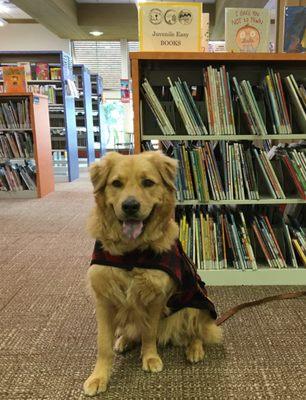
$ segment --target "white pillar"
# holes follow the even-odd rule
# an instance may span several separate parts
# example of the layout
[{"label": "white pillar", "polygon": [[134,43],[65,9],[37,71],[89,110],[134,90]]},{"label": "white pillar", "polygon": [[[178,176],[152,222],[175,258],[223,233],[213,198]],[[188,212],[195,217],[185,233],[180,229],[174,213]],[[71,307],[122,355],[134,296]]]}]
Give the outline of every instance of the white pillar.
[{"label": "white pillar", "polygon": [[[120,41],[121,57],[121,78],[124,79],[130,79],[129,56],[128,46],[128,42],[127,39],[121,39]],[[133,123],[132,104],[130,99],[130,103],[123,103],[124,109],[125,109],[124,116],[124,129],[125,133],[131,133],[133,129]],[[130,136],[128,135],[127,135],[125,140],[128,141],[130,140]]]}]

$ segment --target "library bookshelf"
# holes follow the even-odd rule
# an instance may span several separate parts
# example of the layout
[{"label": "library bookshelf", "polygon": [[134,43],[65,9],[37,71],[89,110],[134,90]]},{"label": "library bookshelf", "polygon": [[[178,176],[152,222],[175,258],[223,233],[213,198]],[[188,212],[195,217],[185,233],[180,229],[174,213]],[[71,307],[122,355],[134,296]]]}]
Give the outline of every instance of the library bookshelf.
[{"label": "library bookshelf", "polygon": [[[32,136],[34,148],[34,156],[36,168],[36,190],[10,191],[0,191],[0,199],[27,198],[41,198],[54,191],[54,179],[52,162],[50,128],[48,114],[48,97],[44,95],[29,93],[2,93],[0,96],[0,103],[12,100],[15,101],[28,99],[30,126],[30,128],[26,129],[21,128],[17,129],[0,129],[0,132],[9,132],[24,131],[29,132]],[[14,158],[10,161],[14,162]],[[23,159],[18,159],[17,162],[21,160]]]},{"label": "library bookshelf", "polygon": [[92,98],[93,119],[94,133],[95,141],[95,145],[98,144],[98,151],[96,150],[97,157],[102,157],[106,152],[106,123],[104,114],[103,109],[103,81],[102,77],[98,74],[91,74]]},{"label": "library bookshelf", "polygon": [[75,109],[78,135],[78,154],[86,157],[88,166],[95,161],[94,139],[93,124],[92,99],[91,100],[92,93],[90,76],[90,72],[86,66],[82,64],[73,64],[73,73],[75,77],[76,84],[79,91],[80,97],[75,99],[76,111]]},{"label": "library bookshelf", "polygon": [[[69,94],[68,87],[68,79],[73,81],[72,60],[71,56],[62,51],[0,51],[0,65],[16,65],[21,62],[28,63],[33,67],[38,63],[44,63],[51,67],[58,67],[61,71],[61,75],[60,79],[32,79],[27,81],[28,85],[37,85],[43,88],[54,87],[54,102],[49,100],[49,109],[50,127],[53,158],[57,161],[53,162],[55,174],[64,175],[68,177],[68,181],[73,181],[79,177],[79,171],[75,107],[74,97]],[[62,155],[56,160],[58,154]],[[3,81],[0,81],[0,85],[2,85]],[[62,154],[66,154],[63,158]]]},{"label": "library bookshelf", "polygon": [[[191,136],[177,128],[175,135],[163,135],[141,92],[141,85],[146,77],[153,88],[165,86],[169,88],[168,77],[174,80],[179,77],[183,81],[187,81],[189,86],[203,86],[203,69],[208,66],[219,67],[224,65],[231,76],[236,76],[239,81],[245,79],[250,81],[251,85],[261,82],[265,76],[268,66],[279,71],[282,77],[291,73],[299,80],[305,79],[306,63],[306,54],[266,53],[245,54],[239,53],[201,53],[189,52],[183,53],[173,52],[169,53],[161,52],[131,52],[130,57],[131,64],[134,118],[134,135],[135,153],[141,152],[141,141],[151,140],[160,141],[164,140],[171,141],[240,141],[259,142],[267,139],[274,141],[271,143],[306,140],[306,132],[302,132],[297,125],[293,126],[293,134],[274,134],[270,132],[266,135],[252,135],[240,129],[240,134],[234,135],[217,135]],[[246,284],[250,285],[299,284],[306,284],[306,268],[297,268],[275,269],[259,264],[257,270],[217,269],[197,270],[208,284],[217,285],[237,285]],[[217,206],[227,205],[231,206],[238,205],[263,205],[270,206],[292,204],[306,204],[306,201],[296,196],[290,196],[285,199],[273,199],[269,197],[262,197],[258,200],[229,200],[200,202],[196,200],[177,202],[178,205],[213,205]]]}]

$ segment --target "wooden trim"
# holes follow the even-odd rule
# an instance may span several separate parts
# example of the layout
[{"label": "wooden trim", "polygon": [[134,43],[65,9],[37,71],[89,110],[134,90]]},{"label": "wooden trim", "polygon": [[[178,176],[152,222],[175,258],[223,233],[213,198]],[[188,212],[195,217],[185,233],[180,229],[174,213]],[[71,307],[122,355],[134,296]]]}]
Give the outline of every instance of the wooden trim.
[{"label": "wooden trim", "polygon": [[306,269],[302,267],[296,268],[275,269],[275,268],[264,267],[260,267],[256,270],[237,270],[232,268],[217,270],[211,270],[197,269],[197,272],[207,285],[212,286],[230,286],[253,285],[251,286],[260,285],[304,285],[306,278]]},{"label": "wooden trim", "polygon": [[36,174],[36,178],[38,197],[42,197],[54,191],[54,181],[51,146],[51,138],[47,96],[39,96],[39,102],[37,103],[33,102],[34,98],[37,97],[35,93],[31,97],[31,115],[33,112],[31,123],[32,128],[33,126],[33,134],[35,146],[35,156],[37,172]]},{"label": "wooden trim", "polygon": [[131,60],[175,60],[179,61],[184,60],[197,61],[244,61],[248,62],[263,61],[267,61],[271,62],[278,61],[306,61],[306,53],[236,53],[212,53],[190,52],[130,52],[129,55]]},{"label": "wooden trim", "polygon": [[133,107],[134,114],[133,118],[134,122],[134,150],[136,154],[140,153],[141,151],[141,146],[140,135],[141,137],[140,128],[140,104],[139,81],[139,64],[137,59],[132,59],[132,66],[131,70],[132,80]]},{"label": "wooden trim", "polygon": [[156,135],[142,134],[142,140],[156,140],[160,141],[164,140],[177,141],[187,140],[188,141],[196,140],[211,141],[239,141],[243,140],[247,141],[262,140],[290,140],[295,139],[302,140],[306,140],[306,134],[302,133],[297,134],[278,134],[256,135],[244,134],[230,135],[177,135]]},{"label": "wooden trim", "polygon": [[5,18],[5,21],[11,24],[36,24],[40,23],[38,22],[34,19],[28,18],[27,19],[23,18]]}]

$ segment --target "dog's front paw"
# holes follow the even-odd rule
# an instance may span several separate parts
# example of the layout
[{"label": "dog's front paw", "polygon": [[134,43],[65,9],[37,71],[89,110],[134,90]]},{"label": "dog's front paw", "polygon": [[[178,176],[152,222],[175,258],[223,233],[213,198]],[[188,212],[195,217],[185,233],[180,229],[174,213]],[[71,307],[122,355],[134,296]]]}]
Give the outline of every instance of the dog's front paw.
[{"label": "dog's front paw", "polygon": [[203,360],[204,358],[205,353],[203,347],[202,341],[198,340],[193,340],[187,348],[186,351],[186,356],[188,361],[192,363],[196,363]]},{"label": "dog's front paw", "polygon": [[107,384],[108,382],[107,378],[103,375],[98,375],[93,373],[85,382],[83,387],[85,395],[90,396],[94,396],[102,392],[105,392],[107,388]]},{"label": "dog's front paw", "polygon": [[162,371],[163,367],[163,363],[161,359],[158,355],[154,356],[143,357],[143,363],[142,367],[144,371],[156,373]]}]

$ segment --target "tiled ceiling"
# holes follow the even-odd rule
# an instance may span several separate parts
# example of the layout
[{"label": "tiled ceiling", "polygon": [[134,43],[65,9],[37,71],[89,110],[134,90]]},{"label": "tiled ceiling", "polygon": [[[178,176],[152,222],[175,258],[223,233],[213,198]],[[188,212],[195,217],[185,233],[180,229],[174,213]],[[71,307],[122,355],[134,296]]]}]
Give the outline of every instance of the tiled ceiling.
[{"label": "tiled ceiling", "polygon": [[11,1],[5,0],[0,0],[0,18],[7,19],[31,19],[31,17],[19,8],[12,3]]}]

